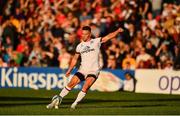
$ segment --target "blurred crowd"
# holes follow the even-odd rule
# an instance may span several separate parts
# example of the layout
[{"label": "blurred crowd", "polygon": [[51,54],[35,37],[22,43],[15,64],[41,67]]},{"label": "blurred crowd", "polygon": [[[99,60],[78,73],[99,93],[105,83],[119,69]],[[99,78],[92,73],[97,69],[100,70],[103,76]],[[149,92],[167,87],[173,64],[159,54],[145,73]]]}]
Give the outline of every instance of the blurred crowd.
[{"label": "blurred crowd", "polygon": [[0,67],[9,67],[13,66],[22,67],[59,67],[63,69],[68,68],[71,59],[75,51],[76,46],[81,40],[81,28],[86,25],[92,26],[92,36],[93,38],[101,36],[102,37],[115,30],[121,26],[125,31],[107,43],[101,45],[100,63],[103,68],[118,69],[173,69],[173,65],[180,64],[180,59],[179,55],[180,49],[180,0],[0,0]]}]

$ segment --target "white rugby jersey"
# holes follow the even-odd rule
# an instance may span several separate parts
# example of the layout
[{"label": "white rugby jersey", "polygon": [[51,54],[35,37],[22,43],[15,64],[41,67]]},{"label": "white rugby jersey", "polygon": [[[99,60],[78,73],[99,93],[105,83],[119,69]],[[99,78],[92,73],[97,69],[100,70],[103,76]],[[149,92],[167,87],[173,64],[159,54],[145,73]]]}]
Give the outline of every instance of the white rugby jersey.
[{"label": "white rugby jersey", "polygon": [[80,42],[76,48],[76,52],[79,53],[80,53],[81,57],[81,62],[79,70],[79,72],[86,74],[96,74],[97,76],[97,72],[98,74],[100,70],[99,59],[100,50],[101,42],[101,38],[96,38],[94,39],[89,40],[91,41],[86,42],[82,41],[81,44]]}]

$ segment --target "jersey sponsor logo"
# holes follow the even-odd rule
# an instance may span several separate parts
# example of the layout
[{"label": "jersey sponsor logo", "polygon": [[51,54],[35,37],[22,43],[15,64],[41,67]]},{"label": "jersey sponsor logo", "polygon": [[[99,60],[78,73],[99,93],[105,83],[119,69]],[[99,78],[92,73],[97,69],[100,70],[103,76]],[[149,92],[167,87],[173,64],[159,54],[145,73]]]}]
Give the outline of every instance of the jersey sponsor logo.
[{"label": "jersey sponsor logo", "polygon": [[88,47],[90,46],[85,46],[82,51],[81,54],[86,53],[93,51],[95,51],[95,49],[93,48]]},{"label": "jersey sponsor logo", "polygon": [[90,41],[90,44],[93,44],[94,42],[95,41]]}]

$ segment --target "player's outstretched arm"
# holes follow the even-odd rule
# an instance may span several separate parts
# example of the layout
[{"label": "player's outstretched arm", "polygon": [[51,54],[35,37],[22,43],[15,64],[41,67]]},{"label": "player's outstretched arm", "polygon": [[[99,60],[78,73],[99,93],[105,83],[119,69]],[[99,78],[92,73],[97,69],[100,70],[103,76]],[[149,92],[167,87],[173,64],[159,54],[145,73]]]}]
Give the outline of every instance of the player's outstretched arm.
[{"label": "player's outstretched arm", "polygon": [[118,33],[123,32],[123,29],[122,28],[118,28],[117,30],[109,34],[102,38],[101,42],[104,43],[111,39],[115,37]]},{"label": "player's outstretched arm", "polygon": [[78,59],[80,55],[79,53],[76,53],[73,57],[71,61],[70,65],[66,73],[66,77],[68,77],[70,74],[72,70],[76,64]]}]

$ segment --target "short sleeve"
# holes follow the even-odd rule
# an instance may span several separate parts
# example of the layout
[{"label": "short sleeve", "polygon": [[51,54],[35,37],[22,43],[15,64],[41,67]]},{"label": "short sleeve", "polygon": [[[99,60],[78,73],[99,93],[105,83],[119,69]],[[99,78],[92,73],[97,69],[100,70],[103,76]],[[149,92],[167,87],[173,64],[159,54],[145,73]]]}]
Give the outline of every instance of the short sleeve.
[{"label": "short sleeve", "polygon": [[96,41],[99,47],[100,47],[102,42],[101,43],[102,39],[101,41],[102,37],[98,37],[100,38],[96,38]]},{"label": "short sleeve", "polygon": [[78,44],[76,48],[76,53],[80,53],[80,44]]},{"label": "short sleeve", "polygon": [[98,41],[96,42],[101,43],[102,39],[102,37],[99,37],[95,39]]}]

